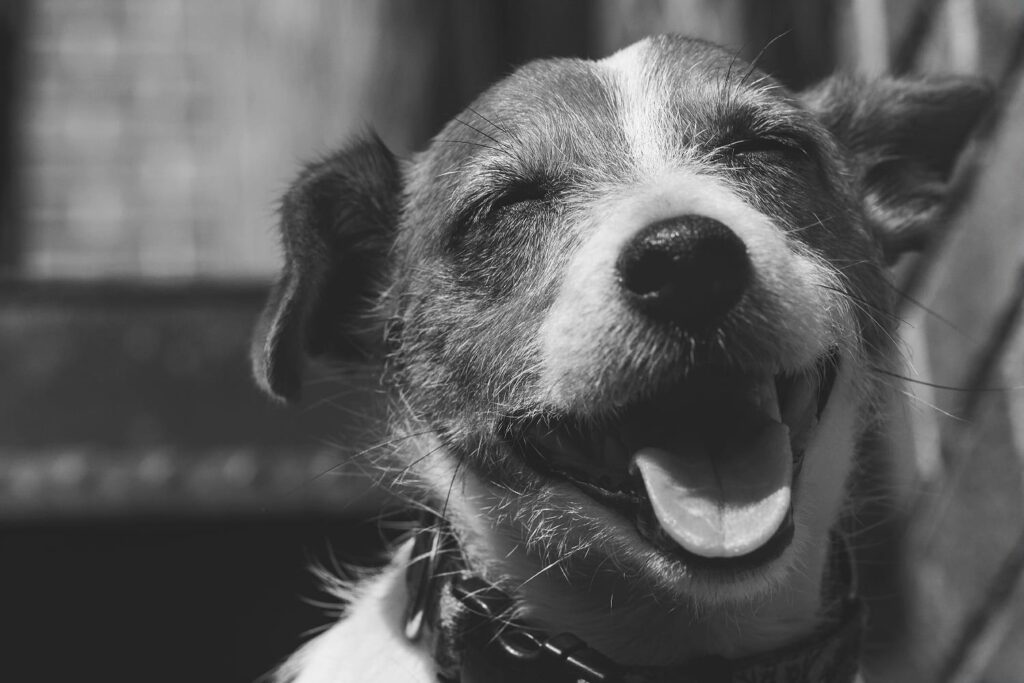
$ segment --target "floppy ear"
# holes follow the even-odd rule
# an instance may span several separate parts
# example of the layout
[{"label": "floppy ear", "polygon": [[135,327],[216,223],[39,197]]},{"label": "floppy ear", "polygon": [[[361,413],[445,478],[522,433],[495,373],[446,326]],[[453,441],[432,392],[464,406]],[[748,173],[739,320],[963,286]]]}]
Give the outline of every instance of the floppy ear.
[{"label": "floppy ear", "polygon": [[396,160],[375,134],[357,139],[339,151],[307,166],[285,194],[280,211],[280,227],[285,259],[282,275],[273,288],[254,334],[251,356],[256,382],[273,397],[283,400],[297,400],[301,389],[303,369],[307,357],[324,356],[345,359],[356,359],[374,355],[382,341],[382,321],[375,308],[387,267],[387,257],[396,231],[401,180]]},{"label": "floppy ear", "polygon": [[949,180],[961,151],[992,99],[992,89],[980,79],[965,77],[932,77],[915,80],[885,78],[870,82],[837,75],[802,94],[801,98],[838,140],[852,152],[856,160],[864,194],[865,211],[882,241],[886,257],[891,264],[903,253],[923,248],[931,229],[940,218]]}]

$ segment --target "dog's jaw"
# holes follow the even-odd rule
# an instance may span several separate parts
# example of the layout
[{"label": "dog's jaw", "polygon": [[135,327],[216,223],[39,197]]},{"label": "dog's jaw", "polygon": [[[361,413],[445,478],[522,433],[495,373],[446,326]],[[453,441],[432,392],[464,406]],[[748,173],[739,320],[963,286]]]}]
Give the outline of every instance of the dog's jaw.
[{"label": "dog's jaw", "polygon": [[536,477],[533,485],[513,490],[488,483],[473,467],[464,467],[430,436],[419,437],[413,451],[435,453],[417,466],[420,485],[444,493],[444,513],[458,537],[471,568],[516,595],[523,619],[552,632],[569,631],[623,664],[673,665],[700,655],[740,656],[775,649],[813,632],[827,616],[828,587],[822,585],[830,551],[829,534],[836,521],[861,424],[864,388],[855,364],[844,363],[820,423],[808,447],[806,459],[795,486],[793,541],[780,556],[759,568],[726,578],[694,571],[676,559],[657,550],[637,532],[631,521],[594,501],[570,483]]}]

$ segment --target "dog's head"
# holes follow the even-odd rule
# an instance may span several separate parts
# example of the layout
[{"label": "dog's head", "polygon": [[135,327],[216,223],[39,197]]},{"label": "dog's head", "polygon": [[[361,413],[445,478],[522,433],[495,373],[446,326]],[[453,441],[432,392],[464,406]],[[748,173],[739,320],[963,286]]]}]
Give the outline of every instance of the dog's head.
[{"label": "dog's head", "polygon": [[508,552],[527,553],[591,580],[635,583],[657,596],[720,602],[769,590],[793,571],[819,567],[843,501],[846,478],[878,388],[871,369],[888,366],[894,354],[887,263],[919,243],[939,213],[947,176],[988,98],[985,87],[966,79],[862,82],[839,77],[798,95],[718,47],[673,36],[640,42],[602,61],[556,60],[530,63],[487,91],[404,167],[374,137],[366,137],[305,170],[288,193],[282,209],[286,268],[265,313],[254,348],[257,379],[271,393],[286,399],[298,394],[305,355],[375,358],[387,365],[396,435],[428,433],[397,446],[396,465],[412,473],[427,504],[446,510],[472,559],[484,565]]}]

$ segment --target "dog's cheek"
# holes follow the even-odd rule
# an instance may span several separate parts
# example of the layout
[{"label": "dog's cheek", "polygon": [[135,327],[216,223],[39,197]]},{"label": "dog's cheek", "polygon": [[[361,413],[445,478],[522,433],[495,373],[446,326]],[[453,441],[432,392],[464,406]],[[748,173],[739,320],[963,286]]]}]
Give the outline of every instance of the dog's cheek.
[{"label": "dog's cheek", "polygon": [[[788,238],[798,249],[805,248],[828,264],[839,276],[840,288],[832,294],[846,298],[864,348],[877,359],[890,355],[893,335],[892,316],[885,313],[890,310],[893,296],[885,272],[882,248],[862,219],[857,196],[839,161],[831,161],[814,168],[768,176],[762,174],[746,175],[734,187],[750,204],[782,226]],[[849,327],[845,321],[835,321],[844,329]]]},{"label": "dog's cheek", "polygon": [[484,218],[474,225],[458,227],[445,243],[446,265],[459,299],[469,302],[476,301],[485,306],[498,305],[529,290],[536,278],[544,257],[545,228],[554,224],[558,219],[552,210],[541,202],[524,202],[498,210],[497,215]]},{"label": "dog's cheek", "polygon": [[733,178],[731,185],[735,192],[756,209],[770,218],[786,232],[790,240],[805,245],[832,263],[847,266],[854,264],[857,259],[872,259],[878,257],[869,232],[859,219],[856,198],[849,183],[844,183],[840,171],[831,163],[806,163],[780,166],[772,172],[747,172]]},{"label": "dog's cheek", "polygon": [[838,519],[846,485],[852,468],[856,447],[865,424],[866,397],[857,374],[863,370],[856,367],[857,359],[845,357],[836,381],[834,391],[823,414],[817,431],[807,449],[798,485],[799,491],[795,509],[795,521],[797,529],[797,547],[800,552],[820,554],[828,545],[828,535]]},{"label": "dog's cheek", "polygon": [[[512,235],[493,235],[495,240],[486,244],[482,234],[460,254],[442,254],[431,261],[420,261],[413,269],[418,275],[404,296],[403,329],[398,351],[406,378],[403,383],[409,390],[419,411],[442,422],[453,423],[481,415],[485,420],[497,413],[522,409],[535,398],[536,339],[540,322],[554,295],[555,288],[553,263],[564,250],[564,233],[556,222],[545,225],[535,223]],[[485,424],[460,425],[459,431],[477,431],[487,429]]]}]

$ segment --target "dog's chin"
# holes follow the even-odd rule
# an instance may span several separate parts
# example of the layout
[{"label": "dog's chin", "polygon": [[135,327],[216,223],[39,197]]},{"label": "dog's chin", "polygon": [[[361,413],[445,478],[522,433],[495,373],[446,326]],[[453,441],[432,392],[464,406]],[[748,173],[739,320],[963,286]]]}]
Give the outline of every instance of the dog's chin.
[{"label": "dog's chin", "polygon": [[515,429],[508,445],[539,481],[544,501],[538,508],[560,511],[559,524],[580,540],[588,533],[604,551],[659,594],[716,603],[738,599],[747,600],[776,586],[798,561],[797,549],[815,539],[799,538],[793,519],[799,504],[802,465],[835,384],[841,358],[833,349],[803,371],[771,376],[709,370],[692,372],[682,381],[602,415],[553,416],[525,421]]}]

